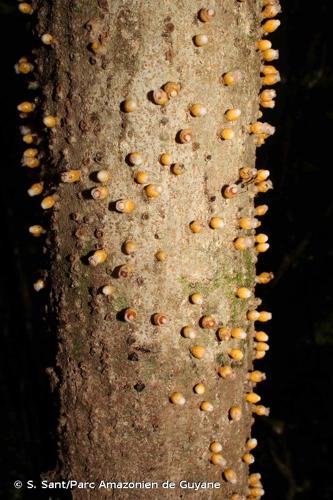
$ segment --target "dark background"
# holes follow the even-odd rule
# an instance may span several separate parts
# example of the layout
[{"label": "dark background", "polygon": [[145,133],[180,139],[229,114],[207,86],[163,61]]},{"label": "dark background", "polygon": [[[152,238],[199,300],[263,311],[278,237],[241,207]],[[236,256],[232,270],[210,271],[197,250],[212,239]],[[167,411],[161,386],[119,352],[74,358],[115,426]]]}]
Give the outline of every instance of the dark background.
[{"label": "dark background", "polygon": [[[271,250],[260,258],[258,270],[273,270],[276,275],[275,281],[259,290],[266,308],[273,311],[274,320],[267,330],[271,338],[271,349],[265,359],[256,366],[268,372],[268,381],[259,387],[265,404],[271,406],[271,418],[256,418],[254,434],[259,440],[254,469],[262,473],[268,500],[316,500],[333,499],[332,460],[333,419],[331,410],[333,359],[332,256],[331,236],[333,223],[332,170],[333,71],[332,62],[332,13],[331,0],[308,2],[301,0],[288,0],[283,3],[282,27],[270,37],[281,56],[278,66],[282,75],[282,83],[276,86],[278,93],[276,110],[265,110],[265,120],[277,126],[277,132],[258,153],[257,166],[271,169],[275,190],[259,200],[271,205],[261,228],[271,236]],[[1,72],[1,162],[0,201],[2,253],[0,301],[0,318],[2,329],[0,352],[0,411],[2,422],[0,437],[0,474],[4,479],[0,493],[7,499],[43,498],[40,493],[14,490],[11,483],[16,479],[39,479],[40,473],[54,468],[56,444],[53,432],[56,415],[55,404],[51,397],[45,368],[53,363],[54,345],[41,320],[43,305],[31,290],[31,284],[43,261],[40,246],[27,235],[27,228],[33,220],[38,224],[36,204],[27,201],[26,189],[31,183],[27,170],[19,168],[22,147],[18,134],[17,103],[28,97],[24,84],[25,78],[14,74],[13,65],[22,55],[29,54],[32,42],[28,16],[18,14],[16,0],[0,0]],[[48,494],[44,498],[69,498],[64,494]]]}]

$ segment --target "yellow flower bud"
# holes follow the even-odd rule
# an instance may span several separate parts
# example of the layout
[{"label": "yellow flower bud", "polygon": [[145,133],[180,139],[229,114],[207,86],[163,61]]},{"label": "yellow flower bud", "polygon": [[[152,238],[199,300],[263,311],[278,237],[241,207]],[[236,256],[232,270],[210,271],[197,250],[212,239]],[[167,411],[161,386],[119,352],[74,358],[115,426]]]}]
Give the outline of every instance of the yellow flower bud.
[{"label": "yellow flower bud", "polygon": [[178,405],[183,405],[186,403],[186,399],[185,398],[181,392],[175,391],[177,392],[173,392],[170,396],[170,400],[173,404]]},{"label": "yellow flower bud", "polygon": [[231,329],[231,337],[234,338],[241,340],[245,339],[247,336],[246,331],[239,327],[236,327]]},{"label": "yellow flower bud", "polygon": [[218,453],[213,453],[210,458],[211,463],[215,465],[218,465],[222,467],[225,467],[227,463],[226,459],[224,458],[222,454]]},{"label": "yellow flower bud", "polygon": [[226,365],[228,366],[225,366],[219,367],[217,371],[218,375],[225,379],[229,378],[233,378],[235,377],[235,373],[231,366]]},{"label": "yellow flower bud", "polygon": [[222,79],[224,84],[228,86],[231,86],[240,81],[241,81],[242,77],[242,75],[241,71],[238,70],[234,71],[228,72],[224,74]]},{"label": "yellow flower bud", "polygon": [[255,371],[249,372],[248,371],[248,376],[247,376],[249,380],[255,383],[259,383],[266,379],[266,374],[260,371],[256,370]]},{"label": "yellow flower bud", "polygon": [[223,473],[225,479],[232,484],[236,484],[237,482],[237,477],[236,473],[233,469],[229,468],[227,469],[225,469]]},{"label": "yellow flower bud", "polygon": [[256,42],[256,47],[261,51],[267,50],[268,49],[272,47],[272,44],[269,40],[265,39],[261,39]]},{"label": "yellow flower bud", "polygon": [[31,102],[25,101],[21,103],[17,106],[18,111],[22,112],[23,113],[30,113],[34,111],[35,109],[35,104]]},{"label": "yellow flower bud", "polygon": [[244,353],[239,349],[234,348],[229,351],[230,358],[231,357],[233,360],[237,361],[241,361],[244,357]]},{"label": "yellow flower bud", "polygon": [[202,294],[198,292],[197,292],[190,295],[190,301],[192,304],[196,304],[199,305],[203,304],[204,299]]},{"label": "yellow flower bud", "polygon": [[202,359],[204,357],[205,353],[205,349],[203,346],[199,345],[195,345],[190,349],[193,356],[198,359]]},{"label": "yellow flower bud", "polygon": [[250,453],[245,453],[242,457],[242,461],[247,464],[249,465],[253,464],[255,460],[254,456]]},{"label": "yellow flower bud", "polygon": [[44,209],[48,209],[52,208],[55,204],[57,200],[57,196],[55,195],[49,195],[43,199],[41,203],[41,207]]},{"label": "yellow flower bud", "polygon": [[165,261],[167,257],[167,253],[165,251],[161,250],[160,250],[155,253],[155,257],[157,261],[161,262]]},{"label": "yellow flower bud", "polygon": [[262,25],[262,27],[264,32],[267,33],[271,33],[275,31],[280,26],[281,22],[279,20],[275,20],[271,19],[267,21]]},{"label": "yellow flower bud", "polygon": [[247,440],[246,445],[247,449],[251,450],[257,447],[258,443],[257,439],[253,438],[251,438]]},{"label": "yellow flower bud", "polygon": [[228,110],[227,110],[225,114],[227,120],[230,121],[236,121],[240,118],[241,114],[241,110],[237,108],[232,108]]},{"label": "yellow flower bud", "polygon": [[209,450],[214,453],[219,453],[221,452],[223,448],[221,443],[216,441],[213,441],[210,445]]},{"label": "yellow flower bud", "polygon": [[41,41],[46,45],[52,45],[50,44],[54,43],[54,39],[52,35],[50,33],[46,33],[41,36]]},{"label": "yellow flower bud", "polygon": [[270,410],[270,409],[262,405],[253,405],[252,410],[252,412],[260,416],[269,416]]},{"label": "yellow flower bud", "polygon": [[261,399],[261,397],[257,394],[253,392],[250,392],[245,395],[245,397],[246,401],[254,404],[260,401]]},{"label": "yellow flower bud", "polygon": [[160,163],[164,166],[168,166],[172,164],[172,156],[168,153],[163,153],[160,157]]},{"label": "yellow flower bud", "polygon": [[231,140],[234,138],[235,134],[233,129],[229,128],[225,128],[221,130],[220,134],[220,138],[224,140]]},{"label": "yellow flower bud", "polygon": [[89,257],[88,261],[91,266],[95,267],[100,264],[104,263],[106,260],[108,255],[105,249],[99,249],[101,250],[97,250]]},{"label": "yellow flower bud", "polygon": [[53,128],[57,126],[59,119],[55,116],[48,115],[44,117],[43,120],[44,125],[48,128]]},{"label": "yellow flower bud", "polygon": [[182,328],[182,333],[183,337],[193,339],[196,337],[196,329],[189,325],[186,326]]},{"label": "yellow flower bud", "polygon": [[200,383],[199,383],[195,385],[193,389],[195,393],[200,395],[204,394],[206,390],[204,384]]},{"label": "yellow flower bud", "polygon": [[268,206],[266,205],[260,205],[255,208],[255,215],[260,216],[262,216],[266,214],[268,210]]},{"label": "yellow flower bud", "polygon": [[32,236],[36,237],[40,237],[41,235],[46,233],[46,230],[40,225],[34,225],[29,227],[29,232]]},{"label": "yellow flower bud", "polygon": [[274,274],[271,272],[263,272],[256,276],[256,282],[261,284],[265,284],[269,283],[274,277]]},{"label": "yellow flower bud", "polygon": [[137,110],[138,109],[138,105],[136,100],[132,98],[128,98],[124,100],[122,104],[122,110],[127,113],[133,112]]},{"label": "yellow flower bud", "polygon": [[203,104],[199,103],[194,103],[190,108],[190,112],[193,117],[201,117],[206,115],[207,113],[207,109]]},{"label": "yellow flower bud", "polygon": [[24,14],[28,14],[31,15],[34,11],[32,7],[29,3],[24,2],[20,2],[18,6],[19,11]]},{"label": "yellow flower bud", "polygon": [[197,221],[192,221],[190,224],[190,228],[193,233],[198,233],[202,232],[202,231],[204,227],[203,223],[201,221],[195,220]]},{"label": "yellow flower bud", "polygon": [[232,406],[229,410],[229,416],[231,420],[235,421],[239,421],[242,417],[242,411],[241,407],[237,406]]},{"label": "yellow flower bud", "polygon": [[27,191],[28,195],[32,197],[35,196],[36,196],[42,193],[44,188],[44,183],[42,182],[38,182],[40,183],[35,183],[31,185],[29,189]]},{"label": "yellow flower bud", "polygon": [[81,171],[79,170],[71,170],[61,173],[61,181],[65,183],[72,183],[77,182],[80,180],[81,176]]},{"label": "yellow flower bud", "polygon": [[208,43],[208,36],[204,34],[198,34],[193,37],[193,41],[194,43],[197,47],[201,47],[207,45]]},{"label": "yellow flower bud", "polygon": [[222,218],[220,217],[215,216],[210,219],[209,226],[213,229],[219,229],[223,228],[225,224]]},{"label": "yellow flower bud", "polygon": [[203,401],[200,406],[200,409],[203,411],[208,412],[212,412],[214,409],[213,405],[208,401]]},{"label": "yellow flower bud", "polygon": [[272,319],[272,313],[267,311],[261,311],[259,312],[258,321],[262,322],[266,322]]}]

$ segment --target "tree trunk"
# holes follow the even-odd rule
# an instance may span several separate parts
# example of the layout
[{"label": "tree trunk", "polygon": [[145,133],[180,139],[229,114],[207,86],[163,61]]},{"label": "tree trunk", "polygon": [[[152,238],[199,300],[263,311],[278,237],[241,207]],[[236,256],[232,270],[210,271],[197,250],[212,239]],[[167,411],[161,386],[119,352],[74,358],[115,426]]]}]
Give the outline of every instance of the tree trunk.
[{"label": "tree trunk", "polygon": [[[232,243],[237,236],[253,234],[238,228],[239,216],[253,216],[253,191],[245,185],[236,197],[223,197],[223,187],[239,180],[239,168],[254,165],[256,144],[248,125],[257,120],[260,83],[260,61],[255,44],[260,35],[261,5],[257,0],[210,2],[217,14],[207,23],[198,19],[201,2],[190,0],[158,2],[151,0],[39,1],[37,35],[52,34],[52,43],[37,50],[36,59],[43,95],[41,107],[43,117],[50,115],[60,119],[56,127],[46,130],[48,147],[41,173],[45,186],[43,196],[56,193],[59,197],[51,210],[45,210],[48,227],[46,242],[50,257],[50,270],[46,279],[46,293],[50,292],[50,321],[55,317],[59,345],[56,369],[60,399],[58,477],[87,481],[174,481],[176,489],[99,490],[95,492],[75,489],[74,498],[206,498],[231,498],[232,493],[247,494],[248,465],[241,461],[252,423],[251,406],[245,400],[245,393],[252,389],[246,378],[253,361],[253,322],[247,321],[246,312],[255,302],[235,297],[237,287],[255,287],[255,254],[253,247],[239,252]],[[181,91],[164,106],[153,103],[152,92],[168,82],[179,82]],[[219,341],[215,333],[220,326],[243,327],[248,333],[246,340]],[[93,199],[91,189],[103,186],[96,177],[100,169],[110,172],[109,195],[103,199]],[[221,488],[195,491],[179,488],[179,481],[219,481]],[[226,467],[211,464],[210,442],[221,441]],[[61,172],[80,169],[81,179],[77,183],[58,182]],[[244,77],[232,86],[223,85],[222,74],[239,69]],[[194,118],[188,110],[193,103],[202,103],[207,109],[207,115]],[[223,379],[216,371],[220,365],[233,365],[236,377]],[[183,164],[183,170],[160,164],[161,153],[171,153],[174,163]],[[224,114],[229,108],[241,108],[242,115],[237,122],[228,122]],[[126,199],[135,203],[134,211],[122,214],[116,202]],[[130,152],[141,151],[145,162],[138,167],[130,165]],[[107,253],[106,261],[95,266],[91,255],[103,248]],[[228,410],[235,405],[242,407],[242,419],[232,422]],[[233,361],[228,353],[233,346],[245,352],[243,361]],[[232,468],[238,476],[234,485],[223,478],[224,468]],[[186,324],[196,328],[196,339],[185,338],[181,331]],[[213,230],[208,224],[213,216],[222,217],[225,227]],[[178,390],[186,399],[185,405],[174,404],[168,399]],[[195,344],[206,348],[203,359],[195,358],[190,351]],[[222,128],[231,126],[235,136],[229,141],[220,138]],[[146,184],[135,183],[134,176],[139,169],[148,173]],[[214,328],[202,328],[201,318],[207,314],[215,320]],[[183,144],[179,132],[191,128],[193,141]],[[196,46],[194,35],[208,34],[208,45]],[[127,308],[134,308],[138,316],[132,322],[124,321]],[[129,240],[136,242],[136,252],[127,255],[124,243]],[[195,292],[202,294],[203,304],[191,304],[190,295]],[[197,383],[204,383],[206,393],[200,396],[192,390]],[[196,233],[191,230],[191,221],[202,221],[202,230]],[[202,400],[213,404],[213,412],[200,410]],[[169,322],[157,326],[155,313],[164,315]],[[130,99],[138,106],[133,112],[125,112]]]}]

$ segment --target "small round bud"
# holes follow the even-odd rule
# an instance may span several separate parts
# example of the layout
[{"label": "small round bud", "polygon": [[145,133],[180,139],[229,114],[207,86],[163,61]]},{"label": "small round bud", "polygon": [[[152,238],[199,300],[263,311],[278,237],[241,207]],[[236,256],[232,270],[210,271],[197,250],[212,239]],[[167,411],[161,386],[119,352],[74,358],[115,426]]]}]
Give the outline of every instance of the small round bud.
[{"label": "small round bud", "polygon": [[43,120],[44,125],[48,128],[53,128],[57,126],[58,122],[58,118],[55,116],[48,115],[44,117]]},{"label": "small round bud", "polygon": [[190,129],[182,129],[179,133],[179,141],[184,144],[187,143],[191,143],[192,141],[192,130]]},{"label": "small round bud", "polygon": [[34,290],[38,292],[45,288],[45,283],[43,279],[38,279],[33,285]]},{"label": "small round bud", "polygon": [[241,298],[242,299],[247,299],[251,297],[252,296],[252,292],[248,288],[242,287],[241,287],[237,289],[236,293],[237,297]]},{"label": "small round bud", "polygon": [[133,201],[128,199],[117,200],[115,207],[118,212],[123,213],[130,213],[135,209],[135,205]]},{"label": "small round bud", "polygon": [[217,372],[219,375],[220,376],[225,379],[229,378],[233,379],[235,377],[235,373],[231,366],[227,365],[228,366],[223,366],[218,368]]},{"label": "small round bud", "polygon": [[96,175],[97,179],[100,183],[107,183],[110,181],[111,177],[111,173],[109,170],[103,169],[99,171],[98,171]]},{"label": "small round bud", "polygon": [[233,469],[227,468],[229,469],[225,469],[223,473],[225,479],[232,484],[236,484],[237,482],[237,477],[236,473]]},{"label": "small round bud", "polygon": [[166,93],[169,98],[173,98],[178,96],[180,92],[181,88],[180,84],[176,82],[167,82],[167,83],[163,85],[163,89]]},{"label": "small round bud", "polygon": [[232,421],[240,421],[240,420],[242,417],[242,411],[241,407],[237,406],[232,406],[229,410],[229,416]]},{"label": "small round bud", "polygon": [[202,231],[204,227],[203,223],[199,221],[194,221],[190,223],[190,228],[193,233],[198,233],[202,232]]},{"label": "small round bud", "polygon": [[199,383],[195,385],[193,389],[196,394],[200,395],[204,394],[206,390],[204,385],[201,383]]},{"label": "small round bud", "polygon": [[240,361],[244,358],[244,354],[240,349],[232,348],[234,349],[230,349],[229,354],[231,358],[235,361]]},{"label": "small round bud", "polygon": [[99,186],[97,187],[92,189],[91,191],[91,195],[94,200],[103,200],[107,198],[109,194],[109,190],[108,187],[104,186]]},{"label": "small round bud", "polygon": [[218,465],[222,467],[225,467],[227,463],[226,459],[224,458],[222,454],[218,453],[213,453],[210,458],[211,463],[215,465]]},{"label": "small round bud", "polygon": [[203,22],[205,23],[211,21],[215,15],[215,10],[212,8],[201,8],[198,14],[199,19]]},{"label": "small round bud", "polygon": [[167,94],[164,90],[160,89],[153,91],[153,102],[158,105],[164,106],[165,105],[169,102],[169,99]]},{"label": "small round bud", "polygon": [[204,329],[211,329],[216,327],[216,322],[215,320],[212,316],[208,315],[204,315],[200,320],[200,326]]},{"label": "small round bud", "polygon": [[250,453],[245,453],[242,457],[242,461],[247,464],[249,465],[253,464],[255,460],[254,456]]},{"label": "small round bud", "polygon": [[282,21],[276,20],[271,19],[267,21],[262,25],[262,28],[265,33],[271,33],[275,31],[280,26],[281,22]]},{"label": "small round bud", "polygon": [[133,112],[137,110],[138,109],[138,105],[136,100],[132,98],[128,98],[122,102],[122,110],[127,113]]},{"label": "small round bud", "polygon": [[205,349],[204,347],[199,345],[195,345],[190,349],[192,356],[198,359],[202,359],[204,357],[205,353]]},{"label": "small round bud", "polygon": [[29,227],[29,232],[32,236],[36,237],[40,237],[41,235],[46,233],[46,230],[40,225],[34,225]]},{"label": "small round bud", "polygon": [[135,309],[131,308],[126,308],[124,312],[124,320],[128,323],[133,323],[137,318],[137,312]]},{"label": "small round bud", "polygon": [[50,33],[46,33],[41,36],[41,41],[46,45],[52,45],[50,44],[54,43],[54,39],[52,35]]},{"label": "small round bud", "polygon": [[143,155],[141,152],[133,152],[129,154],[128,159],[131,165],[135,166],[139,166],[142,165],[144,160]]},{"label": "small round bud", "polygon": [[202,47],[208,44],[208,36],[204,34],[198,34],[193,37],[193,41],[196,46],[198,47]]},{"label": "small round bud", "polygon": [[186,399],[185,398],[181,392],[175,391],[177,392],[173,392],[170,396],[170,400],[173,404],[178,405],[183,405],[186,403]]},{"label": "small round bud", "polygon": [[202,305],[204,300],[203,295],[201,293],[197,292],[190,295],[190,302],[193,304]]},{"label": "small round bud", "polygon": [[220,229],[224,227],[226,225],[221,217],[214,216],[216,217],[212,217],[209,222],[209,226],[213,229]]},{"label": "small round bud", "polygon": [[161,250],[160,250],[155,253],[155,257],[157,261],[162,262],[166,260],[167,258],[167,253],[165,251]]},{"label": "small round bud", "polygon": [[237,108],[232,108],[228,110],[227,110],[225,114],[227,120],[230,121],[235,121],[239,119],[241,115],[241,110]]},{"label": "small round bud", "polygon": [[261,399],[261,397],[257,394],[253,392],[252,392],[245,394],[245,398],[247,402],[254,404],[260,401]]},{"label": "small round bud", "polygon": [[189,325],[188,325],[182,328],[182,336],[186,338],[194,339],[195,338],[197,334],[195,328]]},{"label": "small round bud", "polygon": [[169,323],[169,320],[167,316],[161,313],[155,313],[152,318],[152,321],[154,325],[159,326],[164,326]]},{"label": "small round bud", "polygon": [[146,194],[148,198],[155,198],[159,197],[162,192],[162,187],[159,185],[152,184],[148,184],[144,189]]},{"label": "small round bud", "polygon": [[124,242],[123,246],[123,250],[125,254],[130,255],[134,254],[136,252],[137,248],[137,243],[131,240],[128,240]]},{"label": "small round bud", "polygon": [[160,163],[164,166],[170,166],[172,163],[172,156],[168,153],[163,153],[160,157]]},{"label": "small round bud", "polygon": [[237,70],[236,71],[228,72],[224,74],[222,79],[224,84],[228,86],[231,86],[242,80],[243,75],[242,75],[241,71]]},{"label": "small round bud", "polygon": [[98,250],[96,250],[88,259],[89,264],[94,267],[105,262],[107,258],[108,254],[107,254],[106,250],[102,249]]},{"label": "small round bud", "polygon": [[225,186],[222,193],[224,197],[229,199],[234,197],[239,193],[239,189],[237,185],[235,184],[230,184],[226,186]]},{"label": "small round bud", "polygon": [[231,140],[234,138],[235,134],[233,129],[229,128],[225,128],[221,130],[220,134],[220,138],[224,140]]},{"label": "small round bud", "polygon": [[221,443],[216,441],[213,441],[210,445],[209,450],[214,453],[219,453],[221,452],[223,448]]},{"label": "small round bud", "polygon": [[213,405],[208,401],[203,401],[200,406],[200,409],[203,411],[208,412],[212,412],[214,409]]},{"label": "small round bud", "polygon": [[139,184],[143,184],[147,183],[149,176],[148,172],[144,171],[137,171],[135,174],[134,178],[137,183]]},{"label": "small round bud", "polygon": [[198,103],[194,104],[193,104],[190,109],[190,112],[193,117],[200,117],[205,116],[207,112],[207,108],[202,104]]},{"label": "small round bud", "polygon": [[251,438],[247,440],[246,445],[247,449],[251,450],[257,447],[258,443],[257,439],[253,438]]}]

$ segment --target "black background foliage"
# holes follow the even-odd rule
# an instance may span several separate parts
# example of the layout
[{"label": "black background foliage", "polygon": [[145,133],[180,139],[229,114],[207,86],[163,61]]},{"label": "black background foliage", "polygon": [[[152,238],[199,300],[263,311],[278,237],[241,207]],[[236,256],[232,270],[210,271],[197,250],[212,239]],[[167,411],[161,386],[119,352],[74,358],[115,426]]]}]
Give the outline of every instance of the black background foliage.
[{"label": "black background foliage", "polygon": [[[282,27],[270,38],[282,54],[278,64],[283,81],[278,87],[277,109],[265,111],[265,120],[277,126],[277,133],[258,153],[257,167],[271,169],[275,190],[260,199],[271,206],[261,228],[271,236],[271,250],[260,258],[258,271],[273,270],[276,275],[275,282],[259,289],[266,309],[273,310],[274,320],[267,330],[271,338],[271,349],[260,365],[268,373],[268,379],[260,388],[264,403],[271,407],[271,417],[257,420],[253,431],[259,440],[254,469],[262,473],[268,500],[321,500],[333,498],[332,464],[333,427],[330,406],[332,384],[333,319],[332,296],[332,229],[333,223],[332,170],[333,70],[332,66],[331,1],[307,2],[303,0],[290,0],[283,5]],[[1,244],[2,254],[0,299],[1,343],[0,353],[1,431],[0,494],[7,499],[46,498],[69,498],[66,494],[59,493],[16,490],[11,486],[14,480],[38,479],[41,473],[54,468],[56,459],[56,439],[54,433],[57,409],[51,396],[45,369],[52,364],[54,353],[54,340],[41,320],[44,303],[32,290],[31,285],[43,263],[40,245],[27,235],[27,227],[37,220],[38,206],[27,199],[26,190],[32,180],[20,164],[22,148],[18,132],[17,103],[29,97],[20,77],[14,74],[13,64],[33,47],[27,16],[18,15],[16,1],[1,0],[1,110]]]}]

